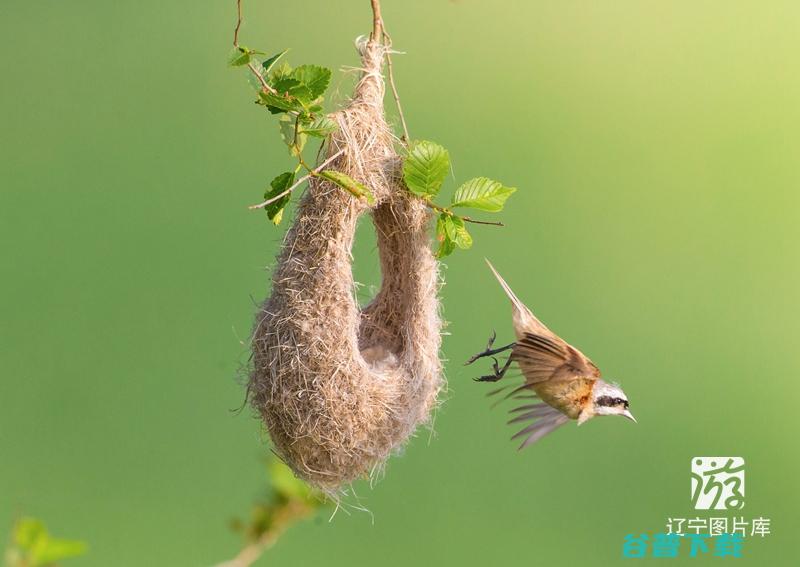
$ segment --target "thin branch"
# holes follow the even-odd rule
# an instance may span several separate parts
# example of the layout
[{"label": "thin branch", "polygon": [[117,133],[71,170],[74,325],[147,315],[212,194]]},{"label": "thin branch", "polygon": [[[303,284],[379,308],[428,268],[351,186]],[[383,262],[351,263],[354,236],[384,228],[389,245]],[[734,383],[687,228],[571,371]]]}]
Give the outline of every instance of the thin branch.
[{"label": "thin branch", "polygon": [[287,195],[309,178],[315,175],[337,158],[344,153],[344,149],[341,149],[327,159],[321,164],[301,178],[290,187],[276,196],[258,204],[249,206],[251,210],[263,208]]},{"label": "thin branch", "polygon": [[248,567],[257,561],[266,550],[273,546],[285,530],[294,523],[307,517],[312,513],[307,507],[296,503],[289,503],[286,507],[278,511],[273,521],[273,527],[264,532],[256,541],[246,546],[232,559],[216,565],[215,567]]},{"label": "thin branch", "polygon": [[389,82],[390,86],[398,113],[403,130],[403,141],[406,146],[410,142],[410,138],[401,103],[394,77],[392,60],[391,55],[391,50],[392,42],[391,38],[384,28],[383,35],[386,47],[386,57]]},{"label": "thin branch", "polygon": [[261,74],[253,64],[252,61],[246,65],[256,77],[260,83],[263,89],[264,90],[273,94],[277,94],[277,91],[269,85]]},{"label": "thin branch", "polygon": [[384,36],[384,29],[379,0],[370,0],[373,14],[373,29],[370,37],[371,41],[376,42],[380,41]]},{"label": "thin branch", "polygon": [[[233,44],[235,48],[244,51],[240,48],[239,41],[239,33],[243,19],[242,14],[242,8],[241,4],[242,0],[237,0],[237,22],[234,31]],[[273,94],[277,94],[277,91],[269,85],[255,66],[249,61],[246,65],[258,80],[263,90]]]},{"label": "thin branch", "polygon": [[443,213],[449,216],[460,218],[461,220],[475,224],[498,226],[505,226],[502,222],[496,221],[485,221],[474,219],[468,216],[461,216],[455,213],[450,209],[436,204],[424,198],[420,198],[428,207],[438,212]]},{"label": "thin branch", "polygon": [[462,216],[460,217],[463,221],[468,222],[475,224],[498,226],[502,227],[505,226],[502,222],[496,221],[485,221],[474,219],[470,217],[466,216]]},{"label": "thin branch", "polygon": [[233,44],[235,48],[239,47],[238,37],[240,28],[242,23],[242,19],[241,0],[237,0],[237,21],[236,26],[234,32]]}]

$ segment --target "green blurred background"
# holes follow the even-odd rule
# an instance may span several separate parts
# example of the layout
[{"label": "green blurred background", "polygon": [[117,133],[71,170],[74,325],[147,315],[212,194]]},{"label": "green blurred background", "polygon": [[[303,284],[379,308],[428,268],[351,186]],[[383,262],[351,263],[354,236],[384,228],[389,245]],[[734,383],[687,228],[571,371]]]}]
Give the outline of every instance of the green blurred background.
[{"label": "green blurred background", "polygon": [[[520,188],[503,215],[506,228],[474,227],[475,249],[447,258],[442,296],[448,326],[443,348],[449,387],[432,435],[423,430],[372,491],[364,482],[355,487],[369,514],[353,511],[296,526],[270,552],[263,565],[606,565],[620,563],[623,534],[662,531],[667,517],[691,517],[689,459],[699,455],[743,455],[747,464],[747,503],[741,515],[772,518],[772,536],[745,540],[743,564],[795,565],[798,522],[797,466],[798,341],[800,128],[800,6],[795,2],[700,1],[642,2],[384,0],[384,17],[397,46],[396,73],[412,137],[434,139],[450,149],[457,181],[484,174]],[[268,443],[249,413],[233,414],[244,398],[238,378],[256,302],[267,296],[268,273],[283,232],[245,206],[258,201],[268,181],[290,163],[273,120],[256,105],[242,70],[227,69],[235,2],[73,2],[4,0],[0,7],[2,140],[0,150],[0,534],[6,534],[17,514],[41,516],[55,534],[88,540],[91,553],[68,564],[92,566],[209,565],[233,555],[241,542],[226,526],[262,492]],[[565,428],[519,454],[502,408],[492,410],[472,377],[486,369],[461,367],[496,327],[501,342],[511,338],[510,307],[482,261],[489,256],[524,300],[557,332],[589,354],[608,377],[622,382],[639,423],[610,418]],[[352,40],[371,26],[367,1],[247,2],[242,43],[272,52],[291,46],[290,63],[319,63],[335,69],[358,64]],[[372,286],[379,281],[374,241],[366,225],[355,248],[357,278]],[[336,73],[333,102],[344,100],[353,78]],[[685,552],[669,564],[716,562],[715,558],[689,560]]]}]

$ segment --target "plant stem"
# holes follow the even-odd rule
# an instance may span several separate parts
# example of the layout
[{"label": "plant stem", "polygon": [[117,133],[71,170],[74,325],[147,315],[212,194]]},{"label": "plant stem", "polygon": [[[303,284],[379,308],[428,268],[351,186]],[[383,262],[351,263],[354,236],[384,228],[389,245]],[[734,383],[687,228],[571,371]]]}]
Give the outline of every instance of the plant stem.
[{"label": "plant stem", "polygon": [[392,42],[391,38],[384,28],[383,34],[386,47],[386,58],[389,82],[393,97],[396,106],[403,131],[403,144],[407,146],[410,141],[410,137],[401,104],[394,77],[392,60],[391,55],[391,50]]},{"label": "plant stem", "polygon": [[216,565],[215,567],[249,567],[258,560],[265,551],[274,545],[282,533],[289,527],[296,522],[310,515],[311,511],[305,506],[295,503],[291,503],[281,510],[280,510],[274,521],[273,527],[264,532],[256,541],[246,546],[232,559]]},{"label": "plant stem", "polygon": [[496,221],[485,221],[474,219],[468,216],[461,216],[455,213],[451,209],[440,206],[424,198],[420,198],[428,207],[440,213],[453,217],[457,217],[466,222],[477,224],[497,226],[504,226],[503,223]]},{"label": "plant stem", "polygon": [[[277,91],[270,86],[255,66],[251,62],[247,62],[247,66],[251,72],[255,75],[261,85],[263,90],[273,94],[277,94]],[[236,49],[240,49],[239,40],[239,33],[243,19],[242,14],[241,0],[237,0],[237,22],[234,31],[233,44]]]},{"label": "plant stem", "polygon": [[[278,195],[258,204],[249,206],[249,209],[261,209],[278,200],[291,192],[309,178],[315,175],[337,158],[344,153],[343,149],[335,153],[314,169],[297,181],[290,187]],[[308,169],[308,166],[303,163],[299,164],[302,165]]]},{"label": "plant stem", "polygon": [[234,32],[233,44],[235,48],[239,48],[238,36],[242,21],[241,0],[237,0],[237,21],[236,26]]},{"label": "plant stem", "polygon": [[378,42],[384,37],[384,31],[379,0],[370,0],[373,14],[373,30],[370,37],[371,41]]}]

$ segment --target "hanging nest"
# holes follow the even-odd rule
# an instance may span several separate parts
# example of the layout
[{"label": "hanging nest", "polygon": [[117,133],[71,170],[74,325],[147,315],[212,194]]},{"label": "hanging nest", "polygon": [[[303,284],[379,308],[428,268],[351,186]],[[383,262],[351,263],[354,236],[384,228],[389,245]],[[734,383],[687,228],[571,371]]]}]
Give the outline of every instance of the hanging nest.
[{"label": "hanging nest", "polygon": [[[387,47],[373,40],[361,46],[362,75],[348,106],[332,116],[340,128],[327,142],[325,158],[341,153],[329,166],[365,184],[376,197],[373,207],[329,182],[312,176],[278,257],[272,280],[272,293],[257,313],[253,342],[253,366],[249,384],[252,405],[261,414],[277,452],[302,479],[332,494],[343,485],[372,473],[411,436],[418,425],[428,422],[443,384],[439,357],[440,335],[438,264],[431,252],[428,225],[431,216],[426,206],[408,192],[402,180],[401,159],[395,150],[395,139],[384,116],[384,83],[382,69]],[[357,220],[368,211],[376,229],[382,276],[381,288],[371,303],[361,310],[355,298],[351,251]]]}]

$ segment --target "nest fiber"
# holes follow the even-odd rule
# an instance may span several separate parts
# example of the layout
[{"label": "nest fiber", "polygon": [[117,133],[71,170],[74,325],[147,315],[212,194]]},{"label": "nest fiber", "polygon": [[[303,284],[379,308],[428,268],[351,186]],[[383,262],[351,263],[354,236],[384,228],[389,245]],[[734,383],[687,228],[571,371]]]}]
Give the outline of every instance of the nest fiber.
[{"label": "nest fiber", "polygon": [[[428,421],[443,383],[439,358],[440,336],[438,264],[431,253],[428,228],[430,213],[424,204],[409,194],[402,181],[401,160],[394,148],[395,139],[383,116],[384,82],[381,72],[386,48],[372,41],[362,48],[362,76],[347,107],[333,115],[340,128],[327,143],[326,156],[341,154],[328,167],[345,173],[369,187],[376,199],[373,207],[321,178],[312,178],[280,252],[272,280],[272,294],[258,311],[253,339],[254,361],[250,382],[251,402],[264,419],[276,451],[300,477],[329,493],[379,468],[391,453],[403,445],[418,425]],[[357,221],[361,214],[369,212],[376,230],[382,277],[381,288],[371,303],[360,310],[355,297],[350,255]]]}]

